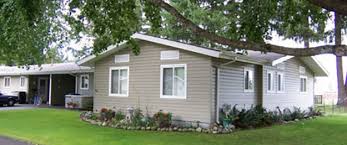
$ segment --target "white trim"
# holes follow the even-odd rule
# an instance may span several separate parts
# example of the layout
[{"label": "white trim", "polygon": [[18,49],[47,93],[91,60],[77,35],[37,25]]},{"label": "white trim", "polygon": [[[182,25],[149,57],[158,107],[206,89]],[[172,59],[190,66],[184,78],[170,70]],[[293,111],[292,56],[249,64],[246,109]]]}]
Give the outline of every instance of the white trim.
[{"label": "white trim", "polygon": [[[244,67],[243,80],[243,84],[244,92],[254,92],[255,83],[254,85],[255,80],[254,79],[255,79],[254,76],[255,76],[254,73],[254,69],[253,69],[249,67]],[[246,89],[245,78],[246,80],[246,73],[248,70],[251,74],[253,79],[252,83],[254,83],[251,85],[253,85],[252,89]]]},{"label": "white trim", "polygon": [[217,67],[216,66],[217,71],[216,69],[217,73],[216,71],[217,75],[217,81],[216,96],[217,96],[216,103],[217,107],[216,110],[217,108],[216,112],[217,110],[216,117],[216,122],[219,123],[219,117],[220,117],[219,115],[220,111],[219,107],[220,103],[219,100],[220,102],[220,94],[219,96],[220,86],[219,88],[220,84],[220,69]]},{"label": "white trim", "polygon": [[[283,72],[277,72],[276,77],[277,81],[276,85],[276,89],[278,93],[285,93],[285,76]],[[279,82],[278,77],[280,74],[281,76],[281,84],[282,90],[279,90],[278,85]]]},{"label": "white trim", "polygon": [[[89,74],[81,74],[79,78],[80,78],[79,81],[79,86],[81,90],[88,90],[89,88],[89,82],[90,78],[89,80]],[[87,77],[88,81],[87,86],[86,88],[83,88],[82,79],[83,77]]]},{"label": "white trim", "polygon": [[75,75],[75,94],[79,93],[78,92],[78,75]]},{"label": "white trim", "polygon": [[[187,97],[187,90],[188,92],[187,87],[187,65],[185,64],[164,64],[166,65],[161,65],[160,68],[160,98],[171,99],[186,99]],[[175,67],[176,68],[177,67],[184,67],[184,71],[185,75],[184,77],[185,81],[185,89],[184,96],[165,95],[163,95],[163,69],[166,68],[173,68],[173,72]],[[173,84],[174,82],[174,77],[172,78],[173,80]],[[174,87],[174,85],[172,86]],[[174,92],[174,88],[173,89]],[[173,74],[174,76],[174,73]]]},{"label": "white trim", "polygon": [[291,56],[287,55],[287,56],[282,57],[273,61],[272,62],[272,66],[274,66],[281,63],[294,57],[295,56]]},{"label": "white trim", "polygon": [[[3,80],[4,88],[10,88],[11,86],[11,77],[4,77],[4,82]],[[9,79],[9,85],[7,87],[6,84],[6,79]]]},{"label": "white trim", "polygon": [[[268,70],[267,69],[266,78],[266,83],[267,81],[266,88],[266,92],[269,93],[275,93],[275,83],[276,85],[275,81],[276,83],[275,79],[275,75],[274,71]],[[271,74],[271,80],[270,89],[269,87],[269,74]]]},{"label": "white trim", "polygon": [[[129,78],[130,80],[129,73],[129,66],[123,66],[121,67],[110,67],[109,70],[109,81],[108,79],[109,83],[109,96],[120,97],[128,97],[130,88],[129,87]],[[122,69],[126,69],[127,71],[127,89],[128,89],[126,94],[121,94],[111,93],[112,91],[111,92],[112,87],[111,89],[112,77],[112,71],[115,70],[122,70]],[[119,75],[120,75],[120,71],[119,71]],[[120,88],[120,83],[119,86]]]},{"label": "white trim", "polygon": [[[130,55],[128,54],[122,54],[118,55],[115,55],[114,58],[114,62],[115,64],[120,63],[125,63],[130,61]],[[122,60],[123,59],[125,60]]]},{"label": "white trim", "polygon": [[[308,93],[308,89],[307,91],[308,87],[307,88],[308,81],[308,77],[304,75],[300,75],[299,86],[299,90],[300,94],[307,94]],[[306,79],[305,89],[304,93],[302,90],[301,92],[301,79]]]},{"label": "white trim", "polygon": [[52,74],[50,74],[49,79],[49,89],[48,96],[49,100],[48,104],[51,105],[52,99],[52,95],[51,97],[52,90],[51,92],[52,88]]},{"label": "white trim", "polygon": [[[21,88],[25,88],[26,84],[27,80],[26,82],[26,77],[24,76],[20,76],[19,79],[19,87]],[[23,87],[22,85],[22,79],[24,79]]]},{"label": "white trim", "polygon": [[179,60],[180,56],[180,54],[179,50],[166,50],[164,51],[160,51],[160,60]]}]

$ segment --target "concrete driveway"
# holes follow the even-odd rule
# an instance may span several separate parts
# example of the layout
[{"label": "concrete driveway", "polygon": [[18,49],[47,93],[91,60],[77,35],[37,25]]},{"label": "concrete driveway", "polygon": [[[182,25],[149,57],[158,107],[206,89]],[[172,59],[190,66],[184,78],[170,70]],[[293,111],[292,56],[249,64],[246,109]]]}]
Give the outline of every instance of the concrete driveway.
[{"label": "concrete driveway", "polygon": [[[14,106],[10,107],[6,106],[2,106],[0,107],[0,111],[7,110],[20,110],[27,109],[31,109],[36,108],[32,105],[24,104],[17,104]],[[2,145],[1,143],[0,145]]]},{"label": "concrete driveway", "polygon": [[24,142],[23,142],[12,139],[5,137],[1,137],[0,135],[0,145],[32,145]]}]

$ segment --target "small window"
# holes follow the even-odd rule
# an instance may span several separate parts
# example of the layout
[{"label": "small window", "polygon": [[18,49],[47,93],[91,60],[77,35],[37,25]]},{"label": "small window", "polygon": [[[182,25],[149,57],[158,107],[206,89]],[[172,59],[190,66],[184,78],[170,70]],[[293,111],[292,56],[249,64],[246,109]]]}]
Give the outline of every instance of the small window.
[{"label": "small window", "polygon": [[299,73],[301,74],[305,74],[306,72],[306,71],[305,67],[301,66],[299,66]]},{"label": "small window", "polygon": [[300,92],[307,92],[307,77],[305,76],[300,76]]},{"label": "small window", "polygon": [[129,62],[129,54],[125,54],[121,55],[115,55],[115,63],[120,63]]},{"label": "small window", "polygon": [[247,92],[252,92],[254,89],[254,75],[253,70],[246,68],[245,67],[244,76],[244,90]]},{"label": "small window", "polygon": [[21,78],[20,76],[20,87],[25,87],[26,79],[26,78],[22,76]]},{"label": "small window", "polygon": [[87,74],[83,75],[81,75],[80,78],[80,89],[89,89],[89,75]]},{"label": "small window", "polygon": [[177,64],[173,65],[161,65],[161,98],[172,98],[185,99],[186,97],[186,71],[186,64]]},{"label": "small window", "polygon": [[109,87],[109,96],[127,97],[128,96],[129,84],[129,67],[111,67],[110,70]]},{"label": "small window", "polygon": [[11,83],[11,77],[4,77],[4,87],[10,87]]},{"label": "small window", "polygon": [[280,92],[284,92],[284,74],[282,73],[277,73],[277,91]]},{"label": "small window", "polygon": [[167,51],[161,51],[160,59],[163,60],[170,60],[179,59],[179,51],[177,50],[171,50]]},{"label": "small window", "polygon": [[267,74],[267,91],[270,92],[274,92],[274,73],[270,71],[268,71]]}]

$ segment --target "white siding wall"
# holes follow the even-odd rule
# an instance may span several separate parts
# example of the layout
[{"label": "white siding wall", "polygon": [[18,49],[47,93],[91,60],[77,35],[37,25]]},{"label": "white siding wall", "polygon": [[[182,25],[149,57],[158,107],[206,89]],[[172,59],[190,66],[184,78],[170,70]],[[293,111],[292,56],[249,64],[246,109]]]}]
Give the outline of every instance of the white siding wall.
[{"label": "white siding wall", "polygon": [[[0,79],[0,92],[6,94],[16,95],[19,93],[15,93],[20,91],[23,92],[28,92],[28,78],[27,76],[23,76],[21,77],[25,77],[25,83],[24,87],[21,87],[20,84],[20,77],[22,76],[1,76]],[[11,83],[9,87],[4,87],[4,78],[6,77],[10,77],[11,79]]]},{"label": "white siding wall", "polygon": [[[299,107],[302,109],[306,109],[313,105],[313,97],[314,79],[313,74],[306,66],[307,85],[307,93],[300,93],[300,81],[299,66],[305,66],[303,63],[296,58],[294,58],[284,62],[285,68],[284,70],[277,69],[276,67],[268,66],[264,66],[264,73],[263,84],[264,82],[263,89],[264,89],[263,102],[264,107],[270,109],[274,109],[278,106],[283,109],[284,108],[288,108],[292,109],[294,106]],[[268,70],[274,72],[275,77],[277,72],[281,72],[284,74],[285,86],[284,92],[277,92],[277,76],[275,79],[275,92],[268,92],[267,89],[267,74],[266,76]]]},{"label": "white siding wall", "polygon": [[[83,73],[75,75],[77,76],[77,83],[76,87],[77,87],[76,89],[78,94],[84,95],[88,95],[93,96],[94,86],[94,74],[92,73]],[[89,75],[89,89],[81,89],[80,86],[80,76],[83,75],[84,75],[87,74]]]},{"label": "white siding wall", "polygon": [[[256,65],[249,64],[237,62],[236,62],[229,65],[218,68],[220,69],[219,73],[219,93],[218,91],[219,97],[219,109],[224,104],[230,104],[233,106],[237,104],[239,109],[240,108],[248,108],[253,105],[256,105],[260,97],[260,93],[258,89],[258,77],[259,77],[256,69]],[[252,92],[245,92],[244,89],[244,69],[247,68],[253,70],[254,74],[254,91]]]}]

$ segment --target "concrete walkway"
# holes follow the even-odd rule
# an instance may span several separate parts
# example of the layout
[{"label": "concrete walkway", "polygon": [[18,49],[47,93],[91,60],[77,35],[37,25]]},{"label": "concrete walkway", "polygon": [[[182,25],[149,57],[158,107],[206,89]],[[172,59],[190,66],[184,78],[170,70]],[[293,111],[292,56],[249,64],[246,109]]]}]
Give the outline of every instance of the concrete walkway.
[{"label": "concrete walkway", "polygon": [[0,145],[32,145],[24,142],[23,142],[8,138],[9,137],[1,137],[0,135]]},{"label": "concrete walkway", "polygon": [[22,104],[16,104],[16,105],[11,107],[5,106],[0,106],[0,111],[7,110],[20,110],[27,109],[31,109],[36,108],[32,105]]}]

